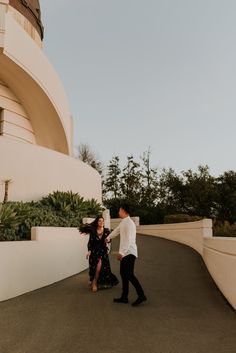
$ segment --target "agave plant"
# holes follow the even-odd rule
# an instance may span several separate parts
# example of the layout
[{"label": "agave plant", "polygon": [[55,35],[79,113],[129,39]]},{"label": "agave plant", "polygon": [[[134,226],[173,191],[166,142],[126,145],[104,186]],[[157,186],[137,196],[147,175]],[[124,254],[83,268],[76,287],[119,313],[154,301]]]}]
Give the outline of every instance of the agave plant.
[{"label": "agave plant", "polygon": [[18,231],[20,223],[20,219],[17,214],[17,213],[12,205],[8,204],[0,204],[0,241],[7,240],[17,240],[18,238]]},{"label": "agave plant", "polygon": [[56,211],[67,212],[70,210],[76,209],[80,207],[80,206],[83,202],[83,198],[78,195],[77,193],[73,193],[72,191],[67,192],[55,191],[42,199],[41,201],[42,205],[43,205],[50,208],[55,210]]},{"label": "agave plant", "polygon": [[11,204],[0,204],[0,227],[3,228],[10,228],[17,229],[20,223],[20,220],[14,208]]},{"label": "agave plant", "polygon": [[64,192],[56,191],[43,198],[41,201],[41,204],[54,210],[58,212],[63,212],[64,215],[70,211],[80,213],[82,217],[85,216],[94,215],[98,214],[101,210],[101,205],[94,199],[87,201],[77,193],[73,193],[72,191]]},{"label": "agave plant", "polygon": [[0,204],[0,240],[7,240],[30,239],[31,228],[35,226],[75,227],[78,227],[84,217],[94,217],[101,213],[102,209],[101,205],[94,199],[85,201],[80,195],[71,191],[67,192],[62,192],[56,191],[43,198],[40,202],[9,202],[5,205]]},{"label": "agave plant", "polygon": [[85,216],[90,217],[95,217],[102,212],[103,207],[102,209],[101,203],[100,205],[95,199],[91,199],[91,200],[84,201],[84,205],[86,210],[86,212]]}]

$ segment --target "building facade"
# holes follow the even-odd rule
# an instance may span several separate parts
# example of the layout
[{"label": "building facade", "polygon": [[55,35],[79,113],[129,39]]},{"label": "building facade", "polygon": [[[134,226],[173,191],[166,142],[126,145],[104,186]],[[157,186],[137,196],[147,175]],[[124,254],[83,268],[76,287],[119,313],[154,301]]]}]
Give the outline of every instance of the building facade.
[{"label": "building facade", "polygon": [[[35,200],[56,190],[65,191],[71,190],[86,198],[94,198],[101,203],[101,179],[99,174],[92,168],[73,157],[73,125],[66,95],[62,84],[57,74],[42,50],[42,44],[44,29],[41,20],[40,3],[36,0],[0,0],[0,181],[11,180],[9,191],[9,200],[20,200],[24,201]],[[4,186],[0,185],[0,202],[3,200]]]}]

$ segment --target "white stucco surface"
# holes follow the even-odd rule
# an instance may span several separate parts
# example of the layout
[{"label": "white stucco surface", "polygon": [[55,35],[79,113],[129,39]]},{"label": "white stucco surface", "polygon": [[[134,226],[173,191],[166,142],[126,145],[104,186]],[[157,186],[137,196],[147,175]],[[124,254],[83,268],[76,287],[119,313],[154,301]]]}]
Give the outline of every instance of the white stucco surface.
[{"label": "white stucco surface", "polygon": [[202,221],[174,224],[152,225],[137,227],[137,233],[160,237],[181,243],[189,246],[196,250],[202,257],[213,279],[220,290],[232,306],[236,309],[236,280],[235,282],[236,274],[236,238],[228,238],[224,237],[220,238],[216,237],[212,237],[212,221],[209,219],[200,220]]},{"label": "white stucco surface", "polygon": [[[9,201],[26,201],[37,200],[46,195],[54,191],[71,191],[76,192],[87,199],[95,199],[101,203],[101,178],[98,172],[81,161],[58,152],[53,151],[36,145],[31,145],[27,143],[15,141],[11,139],[0,137],[0,180],[7,180],[11,178],[12,182],[9,187]],[[0,185],[0,201],[4,199],[4,185]]]},{"label": "white stucco surface", "polygon": [[78,273],[84,270],[88,267],[88,261],[84,258],[87,251],[87,243],[88,239],[86,235],[82,236],[76,228],[56,228],[52,227],[48,228],[32,228],[32,241],[8,242],[4,242],[0,243],[0,302],[22,294],[51,284]]},{"label": "white stucco surface", "polygon": [[73,153],[73,147],[72,120],[67,98],[62,84],[57,74],[40,47],[36,43],[15,19],[12,15],[11,11],[8,11],[9,7],[0,2],[0,80],[4,82],[9,89],[16,97],[26,112],[28,117],[31,122],[37,144],[50,149],[70,155]]}]

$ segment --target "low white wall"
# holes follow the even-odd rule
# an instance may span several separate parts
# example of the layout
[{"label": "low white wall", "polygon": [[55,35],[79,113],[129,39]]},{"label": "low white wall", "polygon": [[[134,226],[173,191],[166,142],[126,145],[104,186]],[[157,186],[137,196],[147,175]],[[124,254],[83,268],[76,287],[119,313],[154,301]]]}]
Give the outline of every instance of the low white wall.
[{"label": "low white wall", "polygon": [[89,266],[85,256],[87,249],[88,236],[80,234],[77,228],[36,227],[32,229],[32,240],[28,241],[0,242],[0,301],[6,300],[22,294],[48,285],[78,273],[84,270]]},{"label": "low white wall", "polygon": [[[119,224],[121,222],[121,218],[112,218],[110,221],[110,229],[112,229],[112,230],[116,228]],[[131,218],[134,222],[136,226],[139,226],[139,217],[131,217]]]},{"label": "low white wall", "polygon": [[206,265],[210,273],[216,284],[226,298],[232,306],[232,307],[236,309],[236,280],[235,282],[236,274],[236,238],[212,237],[212,221],[209,219],[203,219],[203,220],[195,222],[154,225],[146,225],[137,227],[137,232],[140,234],[150,235],[164,238],[184,244],[189,246],[196,250],[203,258]]},{"label": "low white wall", "polygon": [[212,236],[212,220],[208,219],[204,219],[199,221],[182,223],[168,224],[148,225],[144,225],[137,227],[137,232],[140,234],[147,234],[165,238],[185,244],[193,248],[202,255],[202,242],[203,236]]},{"label": "low white wall", "polygon": [[218,287],[227,299],[232,306],[236,309],[236,238],[214,237],[210,238],[204,238],[203,243],[203,258],[210,273]]},{"label": "low white wall", "polygon": [[[89,266],[85,257],[87,250],[88,235],[82,236],[76,228],[36,227],[32,229],[32,241],[8,242],[0,242],[0,302],[53,283],[85,270]],[[202,256],[210,273],[221,291],[232,306],[236,309],[236,238],[224,238],[212,237],[211,220],[201,220],[203,221],[193,222],[186,224],[176,224],[144,226],[136,227],[139,234],[153,235],[182,243],[192,247],[199,252]]]}]

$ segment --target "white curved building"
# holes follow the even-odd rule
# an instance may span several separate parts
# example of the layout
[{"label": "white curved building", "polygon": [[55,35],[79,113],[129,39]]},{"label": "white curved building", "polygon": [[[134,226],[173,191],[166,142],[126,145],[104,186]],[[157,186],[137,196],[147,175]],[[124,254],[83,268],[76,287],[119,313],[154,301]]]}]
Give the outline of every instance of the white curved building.
[{"label": "white curved building", "polygon": [[[37,199],[55,190],[66,191],[71,190],[78,193],[86,198],[94,198],[101,202],[101,179],[99,174],[92,168],[74,158],[72,145],[73,126],[67,99],[62,85],[58,76],[42,50],[43,28],[41,21],[39,0],[0,0],[0,181],[11,179],[12,182],[9,189],[9,201],[20,200],[25,201]],[[0,203],[3,199],[4,186],[0,184]]]}]

